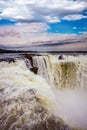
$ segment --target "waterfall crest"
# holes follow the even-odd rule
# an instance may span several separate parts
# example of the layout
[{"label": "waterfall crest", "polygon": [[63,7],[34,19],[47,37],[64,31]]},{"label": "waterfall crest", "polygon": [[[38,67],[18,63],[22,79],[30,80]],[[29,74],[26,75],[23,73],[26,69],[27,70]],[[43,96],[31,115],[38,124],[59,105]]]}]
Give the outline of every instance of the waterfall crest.
[{"label": "waterfall crest", "polygon": [[33,66],[38,68],[38,72],[37,72],[40,76],[44,77],[47,81],[47,82],[51,84],[51,86],[54,86],[58,88],[78,88],[79,86],[79,89],[87,89],[87,60],[86,56],[76,56],[78,57],[72,56],[64,56],[64,59],[60,60],[58,59],[58,55],[53,55],[55,56],[49,55],[45,55],[47,56],[33,56],[32,59]]}]

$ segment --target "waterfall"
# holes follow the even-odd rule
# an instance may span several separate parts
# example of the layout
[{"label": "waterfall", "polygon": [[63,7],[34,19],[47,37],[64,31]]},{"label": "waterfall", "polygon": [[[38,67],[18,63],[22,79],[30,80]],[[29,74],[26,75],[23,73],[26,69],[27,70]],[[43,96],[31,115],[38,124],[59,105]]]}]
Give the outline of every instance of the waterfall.
[{"label": "waterfall", "polygon": [[63,55],[61,59],[60,57],[59,59],[60,55],[33,55],[27,54],[17,55],[17,57],[15,53],[15,59],[13,55],[12,53],[12,55],[0,56],[0,111],[0,129],[7,130],[13,130],[17,129],[24,130],[25,128],[28,130],[53,130],[57,129],[62,130],[73,130],[71,129],[78,130],[87,130],[87,56],[85,55]]},{"label": "waterfall", "polygon": [[48,83],[52,85],[53,83],[52,69],[52,66],[49,54],[48,56],[37,56],[33,57],[33,62],[34,66],[37,66],[38,68],[38,74],[44,78],[45,78]]},{"label": "waterfall", "polygon": [[34,56],[32,57],[33,65],[33,66],[38,68],[38,72],[37,73],[41,76],[45,78],[50,85],[51,83],[51,86],[54,86],[58,88],[78,88],[79,86],[79,89],[87,89],[87,60],[86,56],[76,56],[78,57],[72,56],[64,56],[64,59],[60,60],[59,58],[58,60],[58,55],[53,55],[55,56],[49,55],[45,55],[47,56]]},{"label": "waterfall", "polygon": [[46,80],[50,85],[50,86],[52,89],[55,96],[56,106],[56,115],[63,119],[67,124],[73,128],[84,130],[86,130],[87,128],[87,99],[86,101],[87,97],[87,56],[85,55],[80,55],[76,56],[70,55],[65,55],[64,54],[63,59],[59,59],[59,55],[47,55],[43,56],[33,56],[32,59],[34,68],[35,66],[39,69],[38,70],[37,74],[45,78]]}]

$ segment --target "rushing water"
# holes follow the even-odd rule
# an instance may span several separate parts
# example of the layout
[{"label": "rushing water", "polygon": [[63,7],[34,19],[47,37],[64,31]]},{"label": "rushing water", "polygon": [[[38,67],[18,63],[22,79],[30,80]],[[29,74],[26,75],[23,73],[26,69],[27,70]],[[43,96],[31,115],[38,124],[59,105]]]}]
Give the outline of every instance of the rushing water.
[{"label": "rushing water", "polygon": [[42,56],[37,57],[37,55],[34,59],[34,64],[38,66],[39,69],[38,74],[39,74],[47,80],[52,87],[53,92],[55,93],[56,99],[57,112],[58,116],[62,117],[70,126],[85,129],[87,128],[87,56],[82,55],[76,56],[64,56],[64,59],[59,60],[58,57],[59,56],[55,56],[49,55],[50,56],[46,56],[40,57]]},{"label": "rushing water", "polygon": [[48,55],[38,56],[26,54],[24,55],[1,55],[0,58],[1,62],[0,63],[0,130],[63,130],[78,129],[86,130],[87,128],[87,56],[85,55],[80,55],[76,56],[70,55],[70,56],[65,55],[64,54],[63,59],[59,59],[59,55]]}]

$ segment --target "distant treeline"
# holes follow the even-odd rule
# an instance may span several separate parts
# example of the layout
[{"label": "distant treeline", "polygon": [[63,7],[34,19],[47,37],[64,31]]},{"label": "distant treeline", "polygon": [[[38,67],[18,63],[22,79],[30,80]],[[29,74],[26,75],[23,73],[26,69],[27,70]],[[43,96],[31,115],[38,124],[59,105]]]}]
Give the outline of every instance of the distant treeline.
[{"label": "distant treeline", "polygon": [[22,53],[23,51],[10,50],[2,49],[0,49],[0,53]]},{"label": "distant treeline", "polygon": [[3,53],[35,53],[33,54],[38,53],[51,53],[55,54],[60,53],[70,54],[75,53],[87,53],[87,51],[32,51],[34,50],[29,51],[17,50],[10,50],[0,49],[0,53],[2,54]]}]

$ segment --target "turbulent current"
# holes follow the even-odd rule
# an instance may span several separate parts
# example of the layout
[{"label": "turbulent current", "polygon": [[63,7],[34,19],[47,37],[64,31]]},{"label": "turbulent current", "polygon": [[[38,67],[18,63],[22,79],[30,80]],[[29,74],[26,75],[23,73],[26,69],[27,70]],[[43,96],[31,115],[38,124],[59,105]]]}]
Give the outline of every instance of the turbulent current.
[{"label": "turbulent current", "polygon": [[59,55],[41,55],[19,54],[2,54],[4,55],[0,55],[0,130],[87,130],[87,55],[64,55],[61,59]]}]

